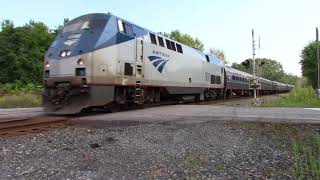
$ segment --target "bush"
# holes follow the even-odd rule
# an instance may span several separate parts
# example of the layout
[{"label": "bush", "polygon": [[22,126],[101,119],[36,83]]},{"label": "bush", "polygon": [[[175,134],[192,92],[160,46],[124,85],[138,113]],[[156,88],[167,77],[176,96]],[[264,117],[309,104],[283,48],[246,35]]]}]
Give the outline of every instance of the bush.
[{"label": "bush", "polygon": [[14,82],[16,83],[7,83],[3,85],[0,85],[0,94],[6,94],[4,95],[13,94],[17,95],[20,94],[31,93],[36,94],[41,93],[42,88],[40,87],[42,86],[38,86],[35,84],[31,83],[25,84],[23,84],[19,81]]},{"label": "bush", "polygon": [[42,99],[41,96],[41,91],[42,91],[41,87],[31,83],[29,83],[25,85],[20,82],[21,81],[17,81],[14,83],[7,83],[3,85],[0,85],[0,108],[21,108],[34,107],[41,106]]}]

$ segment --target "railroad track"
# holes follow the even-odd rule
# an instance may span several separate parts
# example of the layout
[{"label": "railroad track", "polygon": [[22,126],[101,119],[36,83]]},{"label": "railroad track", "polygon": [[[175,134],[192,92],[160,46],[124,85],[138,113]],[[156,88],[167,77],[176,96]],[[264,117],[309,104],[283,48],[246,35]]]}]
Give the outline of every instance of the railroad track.
[{"label": "railroad track", "polygon": [[57,117],[41,115],[42,116],[26,117],[9,117],[6,119],[2,117],[0,120],[0,137],[3,136],[13,136],[26,134],[31,133],[37,133],[50,130],[56,128],[60,128],[68,126],[68,120],[71,118],[65,117]]},{"label": "railroad track", "polygon": [[206,101],[194,102],[194,100],[190,100],[180,101],[182,102],[177,101],[167,100],[159,102],[160,103],[145,104],[142,106],[124,106],[120,108],[116,111],[105,109],[100,108],[102,109],[97,108],[87,112],[83,112],[77,115],[78,116],[94,115],[104,113],[111,112],[124,111],[128,111],[135,110],[143,108],[149,108],[162,106],[169,105],[177,105],[181,104],[190,105],[205,105],[216,104],[220,104],[224,102],[230,102],[238,100],[251,100],[252,98],[253,97],[234,96],[229,98],[223,99],[218,99],[210,100]]},{"label": "railroad track", "polygon": [[[16,110],[13,109],[9,110],[0,110],[0,137],[5,136],[9,136],[22,135],[30,133],[36,133],[51,130],[55,128],[62,128],[73,124],[77,121],[68,121],[80,116],[88,116],[104,113],[107,111],[97,109],[93,112],[85,113],[81,113],[75,116],[49,116],[44,114],[41,109],[36,109],[32,111],[28,111],[27,109],[22,109]],[[249,97],[242,97],[239,96],[225,99],[207,101],[197,102],[192,101],[180,103],[176,101],[167,101],[155,104],[146,105],[145,108],[167,105],[184,104],[193,104],[202,105],[217,104],[230,101],[237,100],[248,99],[248,100],[253,98]],[[140,108],[134,107],[124,107],[119,110],[122,111],[135,110]]]}]

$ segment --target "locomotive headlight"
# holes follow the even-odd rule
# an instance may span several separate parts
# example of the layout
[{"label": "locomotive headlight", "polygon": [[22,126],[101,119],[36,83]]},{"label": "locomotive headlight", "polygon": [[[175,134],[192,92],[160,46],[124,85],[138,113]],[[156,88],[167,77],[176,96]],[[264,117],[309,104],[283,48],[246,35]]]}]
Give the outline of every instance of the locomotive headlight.
[{"label": "locomotive headlight", "polygon": [[49,62],[46,62],[45,64],[45,68],[49,68],[50,66]]},{"label": "locomotive headlight", "polygon": [[84,65],[84,61],[81,59],[80,58],[77,62],[77,64],[81,66]]},{"label": "locomotive headlight", "polygon": [[70,55],[71,53],[72,52],[68,50],[64,50],[59,53],[61,57],[66,57]]},{"label": "locomotive headlight", "polygon": [[67,53],[66,51],[61,51],[60,54],[61,57],[66,57]]}]

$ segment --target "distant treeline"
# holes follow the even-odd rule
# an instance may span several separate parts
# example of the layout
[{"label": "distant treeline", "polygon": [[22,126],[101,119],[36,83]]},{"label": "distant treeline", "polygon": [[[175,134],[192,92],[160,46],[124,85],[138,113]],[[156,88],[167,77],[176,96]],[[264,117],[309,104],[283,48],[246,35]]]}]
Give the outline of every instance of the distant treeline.
[{"label": "distant treeline", "polygon": [[[25,25],[20,27],[15,27],[13,21],[6,20],[1,23],[0,40],[0,85],[9,83],[26,84],[41,84],[42,80],[42,72],[44,56],[46,51],[55,38],[61,27],[59,25],[57,29],[49,29],[44,23],[32,21]],[[299,77],[288,74],[285,73],[281,64],[275,60],[263,58],[258,59],[258,75],[268,79],[290,84],[296,84],[300,79]],[[310,84],[312,84],[315,88],[316,82],[315,42],[312,42],[303,49],[300,62],[302,67],[303,76],[307,77]],[[180,33],[177,29],[169,33],[164,33],[164,35],[202,51],[204,50],[204,45],[200,40],[189,35]],[[249,59],[240,64],[233,63],[231,67],[251,73],[250,61],[253,61]],[[224,52],[218,49],[212,48],[207,52],[215,55],[227,62]],[[64,22],[68,21],[66,18]]]},{"label": "distant treeline", "polygon": [[[282,83],[296,85],[301,78],[297,76],[285,73],[283,69],[283,67],[281,63],[275,60],[264,58],[257,58],[256,61],[256,70],[257,76],[265,78],[274,81],[280,82]],[[252,73],[252,65],[253,61],[252,59],[248,59],[239,64],[235,63],[233,63],[231,67],[248,73]]]}]

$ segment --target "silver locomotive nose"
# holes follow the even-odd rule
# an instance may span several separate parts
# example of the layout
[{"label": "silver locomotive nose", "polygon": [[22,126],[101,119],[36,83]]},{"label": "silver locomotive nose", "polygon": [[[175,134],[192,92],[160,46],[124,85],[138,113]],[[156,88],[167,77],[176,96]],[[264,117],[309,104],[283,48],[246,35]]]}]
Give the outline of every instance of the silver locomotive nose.
[{"label": "silver locomotive nose", "polygon": [[64,83],[68,83],[72,86],[80,86],[85,85],[89,82],[90,82],[91,65],[91,53],[86,53],[88,54],[84,54],[68,58],[61,60],[53,60],[47,59],[46,62],[44,74],[44,81],[46,85],[47,86],[51,87],[55,87],[58,85],[56,84]]}]

